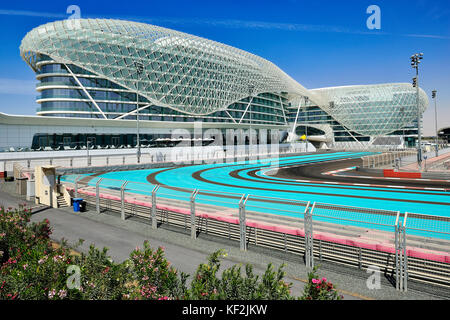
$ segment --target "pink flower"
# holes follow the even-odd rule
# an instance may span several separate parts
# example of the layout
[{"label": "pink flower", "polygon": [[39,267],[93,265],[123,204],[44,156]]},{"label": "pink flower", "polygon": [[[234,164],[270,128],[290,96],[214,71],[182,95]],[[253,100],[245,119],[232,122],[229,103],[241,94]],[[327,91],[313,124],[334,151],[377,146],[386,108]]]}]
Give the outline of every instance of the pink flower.
[{"label": "pink flower", "polygon": [[320,282],[320,280],[316,279],[312,279],[312,283],[315,284],[319,284]]},{"label": "pink flower", "polygon": [[56,290],[54,289],[50,291],[49,290],[48,296],[51,300],[52,299],[56,293]]},{"label": "pink flower", "polygon": [[325,282],[327,281],[327,278],[322,278],[322,281]]},{"label": "pink flower", "polygon": [[60,290],[59,293],[59,297],[63,299],[64,298],[67,296],[67,292],[64,290]]}]

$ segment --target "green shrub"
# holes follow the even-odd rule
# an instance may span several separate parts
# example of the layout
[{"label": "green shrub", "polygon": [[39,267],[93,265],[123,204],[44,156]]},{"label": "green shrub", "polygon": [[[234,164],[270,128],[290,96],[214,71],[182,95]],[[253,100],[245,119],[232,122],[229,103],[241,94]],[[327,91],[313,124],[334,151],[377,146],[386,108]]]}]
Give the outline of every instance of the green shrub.
[{"label": "green shrub", "polygon": [[[207,263],[199,265],[188,287],[186,283],[189,276],[184,273],[180,273],[166,260],[163,247],[153,250],[147,241],[142,249],[137,248],[131,252],[129,259],[119,264],[112,261],[106,248],[100,250],[91,245],[87,253],[76,254],[63,240],[60,246],[54,246],[50,240],[51,230],[48,219],[38,223],[30,223],[31,212],[23,206],[16,209],[0,209],[0,299],[45,300],[75,299],[80,300],[118,300],[122,299],[143,300],[175,300],[180,299],[203,300],[282,300],[293,299],[290,292],[292,285],[285,282],[284,264],[275,270],[272,264],[268,265],[266,271],[261,277],[254,274],[252,265],[247,264],[243,273],[240,265],[236,265],[224,270],[219,277],[220,259],[226,256],[223,250],[216,251],[208,257]],[[315,268],[309,275],[309,281],[301,299],[335,300],[341,298],[331,283],[318,279]],[[79,272],[79,286],[68,285],[69,275],[68,268],[75,266]],[[80,240],[76,247],[80,246],[84,241]]]},{"label": "green shrub", "polygon": [[283,281],[285,274],[283,265],[275,272],[272,264],[269,264],[261,280],[253,272],[253,267],[247,263],[245,270],[245,277],[241,273],[241,267],[236,265],[223,271],[221,279],[217,276],[220,266],[220,258],[225,256],[224,250],[219,250],[210,255],[207,264],[201,264],[198,268],[191,284],[190,294],[189,299],[210,300],[278,300],[293,299],[290,294],[290,289],[293,284],[288,284]]},{"label": "green shrub", "polygon": [[171,266],[164,256],[164,249],[160,247],[154,251],[146,240],[143,249],[137,248],[130,254],[130,259],[124,262],[123,267],[123,272],[131,276],[127,280],[126,287],[127,291],[123,296],[124,299],[153,300],[182,299],[186,297],[187,293],[186,283],[187,275],[183,273],[179,276],[177,270]]}]

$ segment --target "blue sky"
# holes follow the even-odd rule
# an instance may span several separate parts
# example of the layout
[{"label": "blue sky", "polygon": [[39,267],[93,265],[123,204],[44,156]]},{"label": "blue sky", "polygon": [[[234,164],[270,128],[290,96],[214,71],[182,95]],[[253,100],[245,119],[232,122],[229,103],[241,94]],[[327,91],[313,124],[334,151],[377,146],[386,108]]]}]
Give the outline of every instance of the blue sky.
[{"label": "blue sky", "polygon": [[[421,86],[430,96],[430,106],[424,115],[425,134],[432,135],[434,131],[434,104],[431,100],[431,90],[436,89],[438,93],[438,127],[450,126],[450,0],[333,0],[280,0],[276,1],[252,0],[228,1],[137,1],[133,0],[121,1],[18,1],[0,2],[0,36],[2,43],[0,50],[0,112],[12,114],[34,114],[36,109],[35,75],[19,55],[20,42],[28,31],[44,23],[68,18],[67,7],[75,4],[81,9],[81,18],[116,18],[150,23],[193,34],[230,45],[258,55],[273,62],[305,87],[310,89],[331,86],[401,82],[410,82],[415,73],[410,64],[409,57],[415,52],[424,52],[424,59],[420,66]],[[368,30],[366,22],[370,15],[365,12],[370,5],[377,5],[381,11],[381,30]]]}]

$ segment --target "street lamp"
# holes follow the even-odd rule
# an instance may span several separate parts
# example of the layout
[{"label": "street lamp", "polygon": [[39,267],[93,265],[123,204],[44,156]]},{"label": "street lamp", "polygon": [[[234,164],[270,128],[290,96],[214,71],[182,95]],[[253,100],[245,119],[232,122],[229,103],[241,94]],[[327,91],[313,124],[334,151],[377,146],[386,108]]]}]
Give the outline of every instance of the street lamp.
[{"label": "street lamp", "polygon": [[[403,131],[402,129],[403,133],[402,131],[403,135],[402,135],[403,137],[403,148],[405,149],[406,144],[405,137],[405,128],[403,125]],[[403,119],[404,117],[405,109],[403,106],[400,108],[400,112],[402,116]]]},{"label": "street lamp", "polygon": [[437,123],[437,114],[436,99],[436,95],[437,91],[435,90],[433,90],[432,93],[432,98],[434,99],[435,105],[435,132],[436,136],[435,141],[435,154],[437,158],[438,156],[438,140]]},{"label": "street lamp", "polygon": [[136,116],[137,122],[136,120],[137,130],[137,163],[140,163],[141,153],[140,138],[139,117],[139,77],[143,72],[144,66],[143,64],[139,62],[135,62],[136,71],[138,76],[138,78],[136,82],[136,95],[137,103]]},{"label": "street lamp", "polygon": [[88,166],[91,166],[91,161],[89,153],[90,143],[91,142],[89,138],[90,137],[87,137],[86,144],[87,156],[87,160]]},{"label": "street lamp", "polygon": [[253,147],[252,130],[252,111],[251,104],[253,99],[254,85],[249,84],[251,85],[248,86],[250,103],[249,107],[250,121],[249,140],[249,150],[250,156],[253,151]]},{"label": "street lamp", "polygon": [[422,167],[422,157],[421,134],[421,115],[419,101],[419,65],[421,61],[423,58],[423,53],[419,53],[419,54],[416,53],[410,57],[411,61],[411,64],[412,68],[416,69],[416,76],[413,80],[413,86],[415,86],[417,91],[416,95],[417,109],[418,134],[418,143],[417,148],[418,152],[417,156],[418,164],[419,171]]},{"label": "street lamp", "polygon": [[308,152],[308,133],[307,129],[308,123],[308,118],[307,103],[309,102],[309,98],[308,96],[304,96],[305,106],[305,130],[306,142],[306,146],[305,151]]}]

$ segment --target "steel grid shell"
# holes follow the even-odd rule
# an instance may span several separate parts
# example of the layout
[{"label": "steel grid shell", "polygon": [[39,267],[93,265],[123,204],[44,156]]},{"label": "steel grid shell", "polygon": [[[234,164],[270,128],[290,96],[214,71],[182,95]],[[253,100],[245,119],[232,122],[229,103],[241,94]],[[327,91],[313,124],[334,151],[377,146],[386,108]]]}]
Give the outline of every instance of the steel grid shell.
[{"label": "steel grid shell", "polygon": [[[47,55],[56,62],[75,65],[126,88],[130,90],[136,90],[153,104],[174,109],[187,114],[206,115],[217,111],[226,110],[229,105],[249,96],[249,89],[253,88],[252,94],[271,92],[285,92],[293,96],[310,96],[311,100],[320,105],[327,103],[306,89],[269,61],[247,52],[227,45],[184,33],[148,24],[118,20],[100,19],[76,19],[52,22],[38,27],[28,33],[23,40],[20,49],[22,58],[36,71],[37,54]],[[136,70],[136,62],[143,65],[143,73]]]},{"label": "steel grid shell", "polygon": [[[349,129],[362,135],[375,136],[382,136],[393,132],[400,129],[416,120],[418,116],[417,97],[417,89],[410,84],[406,83],[397,83],[393,84],[362,85],[315,89],[310,91],[322,96],[322,97],[331,103],[322,107],[326,112],[333,116],[335,120]],[[428,98],[425,92],[419,88],[419,101],[420,115],[424,112],[428,106]]]}]

